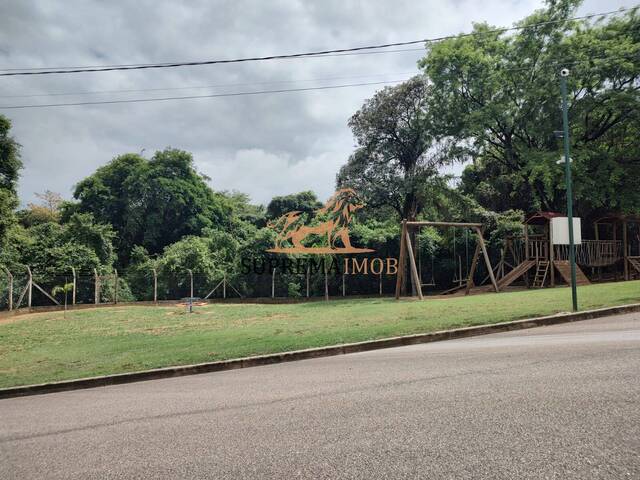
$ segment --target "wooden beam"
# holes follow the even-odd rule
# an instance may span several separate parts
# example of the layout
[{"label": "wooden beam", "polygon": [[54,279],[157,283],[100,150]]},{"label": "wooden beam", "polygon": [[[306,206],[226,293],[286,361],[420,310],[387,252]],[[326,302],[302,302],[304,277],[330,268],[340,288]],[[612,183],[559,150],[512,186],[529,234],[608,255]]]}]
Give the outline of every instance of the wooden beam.
[{"label": "wooden beam", "polygon": [[469,294],[470,290],[474,285],[473,279],[477,265],[480,253],[480,244],[481,243],[477,242],[473,257],[465,290],[465,295]]},{"label": "wooden beam", "polygon": [[405,235],[407,231],[407,226],[406,228],[407,221],[403,219],[402,223],[400,239],[400,249],[398,263],[398,268],[396,278],[396,285],[395,298],[399,299],[401,294],[401,290],[402,282],[406,266],[405,259],[406,254]]},{"label": "wooden beam", "polygon": [[413,281],[420,300],[423,300],[422,288],[420,280],[418,274],[414,256],[413,252],[413,248],[411,243],[409,231],[407,230],[405,231],[406,239],[406,249],[409,255],[410,267]]},{"label": "wooden beam", "polygon": [[623,257],[624,279],[629,280],[628,257],[628,235],[627,228],[628,226],[626,221],[622,222],[623,228]]},{"label": "wooden beam", "polygon": [[476,232],[478,236],[478,241],[482,250],[486,266],[490,276],[492,284],[496,293],[500,291],[496,281],[493,273],[493,269],[491,265],[487,250],[485,245],[481,228],[475,228]]},{"label": "wooden beam", "polygon": [[484,225],[480,223],[451,222],[441,222],[419,221],[411,221],[406,223],[406,225],[411,227],[414,226],[428,226],[443,227],[480,228]]}]

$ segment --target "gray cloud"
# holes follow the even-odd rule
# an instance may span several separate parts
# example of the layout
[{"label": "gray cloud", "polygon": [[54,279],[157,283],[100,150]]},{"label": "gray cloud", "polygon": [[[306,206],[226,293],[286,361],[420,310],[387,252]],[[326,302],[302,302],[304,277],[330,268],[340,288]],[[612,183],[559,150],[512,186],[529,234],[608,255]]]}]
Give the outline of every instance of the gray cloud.
[{"label": "gray cloud", "polygon": [[[122,2],[45,0],[4,2],[0,5],[0,64],[1,68],[87,65],[209,59],[287,53],[440,36],[469,30],[473,21],[487,21],[496,25],[509,25],[540,6],[540,1],[406,1],[272,1],[268,2],[152,1]],[[211,177],[213,188],[246,191],[257,202],[267,202],[271,196],[312,188],[323,198],[331,194],[335,174],[354,146],[346,120],[380,87],[368,86],[339,90],[151,103],[1,111],[14,121],[14,134],[23,146],[24,168],[19,191],[23,202],[32,201],[33,193],[49,189],[70,197],[73,185],[118,154],[146,149],[145,155],[169,145],[193,152],[199,170]],[[0,79],[0,95],[30,94],[253,83],[257,85],[163,92],[0,99],[1,105],[94,99],[122,99],[300,87],[399,79],[417,72],[416,63],[422,52],[414,51],[391,54],[334,57],[184,68]],[[611,10],[608,0],[587,1],[580,12]],[[307,82],[303,80],[341,76],[349,79]],[[293,80],[300,82],[266,84]]]}]

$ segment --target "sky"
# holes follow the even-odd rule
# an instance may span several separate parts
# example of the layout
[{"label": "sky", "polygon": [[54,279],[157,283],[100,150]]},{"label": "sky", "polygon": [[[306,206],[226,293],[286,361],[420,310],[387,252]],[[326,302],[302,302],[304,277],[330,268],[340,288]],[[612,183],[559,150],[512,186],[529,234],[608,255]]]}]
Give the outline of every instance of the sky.
[{"label": "sky", "polygon": [[[350,0],[190,1],[4,0],[0,2],[0,69],[104,65],[235,58],[342,48],[436,37],[470,31],[473,23],[485,21],[496,26],[509,26],[543,5],[541,1],[467,0],[428,0],[360,1]],[[355,147],[347,121],[383,84],[338,89],[175,101],[12,110],[0,110],[13,122],[13,134],[20,144],[24,167],[18,188],[22,205],[34,200],[34,193],[51,190],[71,199],[74,185],[119,154],[139,151],[148,158],[157,150],[172,147],[192,152],[197,170],[209,177],[213,189],[246,192],[254,202],[266,204],[274,196],[312,189],[323,201],[334,191],[336,174]],[[382,54],[353,55],[167,69],[0,78],[0,106],[51,103],[197,95],[405,80],[418,72],[416,63],[424,53],[420,45],[397,48],[406,51]],[[603,12],[635,4],[634,0],[587,0],[580,8],[578,14]],[[172,89],[141,92],[104,93],[106,90]]]}]

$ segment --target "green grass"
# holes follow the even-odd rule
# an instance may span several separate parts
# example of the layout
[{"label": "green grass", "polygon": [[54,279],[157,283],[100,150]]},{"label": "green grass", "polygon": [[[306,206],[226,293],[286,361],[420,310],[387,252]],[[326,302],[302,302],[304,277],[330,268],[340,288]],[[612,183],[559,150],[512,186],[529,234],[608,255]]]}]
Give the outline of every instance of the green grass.
[{"label": "green grass", "polygon": [[[450,298],[427,298],[424,302],[386,299],[365,299],[280,305],[236,304],[218,304],[197,308],[195,314],[187,315],[178,307],[147,307],[137,306],[91,309],[68,312],[65,320],[62,312],[37,313],[0,320],[0,387],[5,387],[225,359],[446,329],[543,315],[570,310],[570,291],[566,288],[557,288]],[[580,308],[584,309],[640,302],[640,280],[579,287]]]}]

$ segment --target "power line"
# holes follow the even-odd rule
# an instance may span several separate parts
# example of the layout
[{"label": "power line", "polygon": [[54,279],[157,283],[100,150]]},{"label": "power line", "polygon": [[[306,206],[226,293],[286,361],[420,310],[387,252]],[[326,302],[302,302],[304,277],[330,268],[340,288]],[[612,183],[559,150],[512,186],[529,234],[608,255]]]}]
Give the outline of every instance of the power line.
[{"label": "power line", "polygon": [[[419,52],[424,52],[424,48],[412,48],[385,50],[363,51],[359,51],[330,54],[321,54],[315,55],[306,58],[340,57],[341,56],[368,55],[385,54],[390,53]],[[113,67],[121,67],[119,66],[129,67],[155,65],[157,64],[141,64],[106,65],[86,66],[58,67],[33,67],[11,68],[0,68],[0,72],[25,71],[35,70],[33,71],[46,70],[61,69],[65,70],[72,69],[100,68]],[[170,62],[164,62],[156,65],[168,64]]]},{"label": "power line", "polygon": [[[399,80],[395,80],[374,82],[365,82],[349,84],[299,88],[225,93],[219,94],[150,98],[79,102],[65,103],[21,105],[0,106],[0,109],[19,109],[42,108],[72,106],[101,105],[109,104],[142,103],[161,101],[182,100],[212,98],[248,96],[271,94],[338,89],[352,87],[401,83],[407,80],[407,78]],[[591,63],[593,60],[606,59],[640,59],[640,55],[637,53],[634,54],[613,56],[612,55],[600,56],[592,56],[587,59],[572,61],[559,61],[546,63],[542,63],[536,66],[517,67],[505,69],[496,67],[494,72],[484,75],[485,78],[488,78],[510,72],[518,72],[537,69],[538,72],[552,68],[562,66],[572,66]]]},{"label": "power line", "polygon": [[210,98],[229,97],[248,96],[270,94],[324,90],[374,85],[391,84],[406,81],[405,78],[400,80],[369,82],[337,85],[289,89],[268,90],[256,91],[227,93],[206,95],[198,95],[174,97],[149,98],[141,99],[114,100],[102,101],[91,101],[68,103],[46,104],[24,105],[0,106],[0,109],[17,109],[40,108],[74,106],[114,104],[133,103],[139,103],[161,101],[181,100]]},{"label": "power line", "polygon": [[200,89],[219,88],[264,85],[286,84],[308,82],[323,81],[340,80],[360,78],[370,78],[392,76],[400,76],[417,74],[417,72],[392,72],[388,73],[368,74],[357,75],[291,80],[281,80],[258,82],[236,83],[194,86],[172,87],[137,89],[103,90],[99,91],[63,92],[32,94],[4,95],[0,95],[0,98],[26,98],[56,96],[97,95],[98,94],[121,93],[139,93],[161,91],[193,90]]},{"label": "power line", "polygon": [[178,67],[223,64],[288,59],[313,57],[332,54],[353,52],[419,44],[439,42],[445,40],[473,36],[486,35],[533,28],[546,25],[607,16],[621,13],[638,8],[640,4],[635,6],[604,12],[574,17],[566,19],[550,20],[526,25],[494,29],[483,32],[472,32],[463,34],[442,36],[434,38],[348,48],[337,49],[291,54],[213,60],[140,64],[126,64],[105,66],[74,68],[57,67],[41,68],[37,70],[28,70],[24,68],[19,71],[0,73],[0,76],[39,75],[61,74],[145,69],[174,68]]}]

